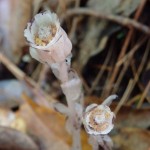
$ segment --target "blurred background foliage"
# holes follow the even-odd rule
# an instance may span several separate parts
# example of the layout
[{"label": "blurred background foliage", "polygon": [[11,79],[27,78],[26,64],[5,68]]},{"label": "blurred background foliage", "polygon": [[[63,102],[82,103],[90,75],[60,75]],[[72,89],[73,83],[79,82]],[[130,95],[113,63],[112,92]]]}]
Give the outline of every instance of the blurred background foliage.
[{"label": "blurred background foliage", "polygon": [[[62,26],[67,33],[73,44],[73,56],[72,65],[78,73],[82,79],[85,96],[85,106],[94,103],[100,104],[108,95],[116,93],[119,97],[112,106],[112,108],[116,114],[115,127],[111,134],[114,144],[114,150],[149,150],[150,148],[150,63],[150,42],[149,38],[150,34],[150,22],[149,18],[150,4],[150,0],[62,0],[28,0],[24,1],[16,0],[0,0],[0,126],[0,150],[8,149],[33,150],[39,149],[44,150],[59,150],[60,148],[66,150],[70,148],[71,140],[65,129],[65,117],[53,109],[53,104],[58,101],[67,104],[60,88],[59,82],[56,80],[48,66],[41,64],[29,56],[29,47],[24,38],[24,30],[28,21],[30,21],[36,13],[46,10],[50,10],[58,15]],[[87,136],[83,129],[82,136],[82,143],[83,149],[87,150],[92,148],[87,144]],[[15,142],[11,142],[15,139]]]}]

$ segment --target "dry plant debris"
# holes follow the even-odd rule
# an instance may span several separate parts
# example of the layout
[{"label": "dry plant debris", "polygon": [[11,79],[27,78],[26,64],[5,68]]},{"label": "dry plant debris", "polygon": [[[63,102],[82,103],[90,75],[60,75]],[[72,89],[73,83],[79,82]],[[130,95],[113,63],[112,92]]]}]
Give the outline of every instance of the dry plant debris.
[{"label": "dry plant debris", "polygon": [[[23,31],[27,22],[37,13],[46,9],[50,9],[58,14],[62,23],[62,27],[65,29],[73,43],[74,66],[82,79],[85,91],[85,104],[86,106],[92,103],[96,103],[100,104],[108,95],[116,93],[119,97],[118,101],[112,105],[112,109],[116,111],[115,131],[111,135],[115,144],[114,149],[131,150],[137,149],[140,150],[146,150],[150,149],[149,141],[150,137],[149,131],[150,123],[149,119],[150,113],[150,60],[150,43],[149,38],[150,24],[148,11],[150,7],[150,1],[146,0],[128,0],[124,1],[120,0],[89,0],[67,0],[63,1],[55,0],[28,0],[25,2],[17,0],[0,0],[0,7],[0,23],[0,80],[17,79],[22,85],[22,81],[31,93],[30,97],[25,91],[23,103],[19,104],[20,109],[16,112],[11,112],[16,116],[12,123],[9,119],[10,105],[3,103],[8,106],[0,109],[1,114],[0,119],[1,123],[7,127],[0,127],[0,131],[10,134],[13,138],[19,135],[16,139],[16,143],[11,143],[6,145],[10,146],[14,144],[15,147],[19,146],[18,142],[22,139],[27,142],[28,149],[33,149],[38,147],[42,150],[49,150],[49,148],[56,150],[60,147],[64,150],[69,149],[71,144],[70,136],[66,132],[64,128],[65,118],[56,112],[53,108],[53,104],[58,101],[65,102],[57,82],[55,78],[50,71],[48,67],[40,66],[39,63],[31,59],[29,55],[29,48],[23,36]],[[82,145],[84,150],[89,150],[92,148],[87,143],[87,135],[82,130]],[[36,42],[41,44],[37,36]],[[7,6],[4,11],[3,5]],[[5,150],[0,145],[0,149]],[[4,138],[2,140],[10,140]],[[20,101],[22,97],[20,94]],[[12,100],[10,98],[7,102]],[[25,147],[18,147],[21,149]],[[52,38],[50,36],[48,40]]]}]

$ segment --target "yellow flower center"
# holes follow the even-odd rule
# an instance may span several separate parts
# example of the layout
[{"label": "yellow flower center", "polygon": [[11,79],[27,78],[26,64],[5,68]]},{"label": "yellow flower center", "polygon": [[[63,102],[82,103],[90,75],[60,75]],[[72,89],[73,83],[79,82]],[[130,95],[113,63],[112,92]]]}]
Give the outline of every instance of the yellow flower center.
[{"label": "yellow flower center", "polygon": [[46,46],[52,39],[55,35],[57,30],[57,29],[55,25],[51,25],[49,26],[40,26],[40,27],[38,31],[35,36],[35,44],[38,46]]},{"label": "yellow flower center", "polygon": [[96,108],[94,109],[90,112],[87,114],[91,115],[89,117],[89,126],[94,130],[98,132],[106,130],[109,126],[109,122],[108,124],[107,119],[111,118],[110,117],[110,114],[104,110]]}]

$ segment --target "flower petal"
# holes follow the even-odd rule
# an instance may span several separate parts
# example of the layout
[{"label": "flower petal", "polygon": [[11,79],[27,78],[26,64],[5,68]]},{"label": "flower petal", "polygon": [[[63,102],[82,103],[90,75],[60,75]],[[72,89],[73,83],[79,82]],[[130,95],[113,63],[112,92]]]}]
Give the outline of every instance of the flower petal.
[{"label": "flower petal", "polygon": [[112,101],[118,97],[117,95],[112,95],[110,96],[106,99],[104,101],[102,104],[102,105],[106,105],[109,106],[112,102]]},{"label": "flower petal", "polygon": [[32,57],[38,61],[42,62],[43,63],[41,59],[40,60],[38,52],[35,48],[31,47],[30,48],[30,54]]},{"label": "flower petal", "polygon": [[96,104],[92,104],[88,106],[87,107],[85,111],[86,112],[88,112],[95,107],[99,105]]}]

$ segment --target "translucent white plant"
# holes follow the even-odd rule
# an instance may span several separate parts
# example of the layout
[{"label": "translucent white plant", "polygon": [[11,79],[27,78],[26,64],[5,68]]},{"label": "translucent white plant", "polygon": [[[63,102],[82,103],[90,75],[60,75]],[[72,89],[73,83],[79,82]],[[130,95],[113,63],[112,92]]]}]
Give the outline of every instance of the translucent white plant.
[{"label": "translucent white plant", "polygon": [[112,100],[116,99],[118,97],[115,95],[110,95],[101,105],[93,104],[89,105],[86,109],[83,118],[83,123],[85,128],[87,132],[90,136],[90,142],[92,145],[94,150],[98,150],[98,146],[100,145],[106,150],[111,149],[112,145],[112,143],[111,139],[107,134],[112,130],[114,126],[113,123],[113,119],[115,116],[115,114],[110,110],[109,105],[111,104]]},{"label": "translucent white plant", "polygon": [[82,87],[81,81],[77,74],[70,68],[71,64],[71,58],[72,54],[71,53],[72,45],[67,35],[63,29],[61,27],[58,19],[56,14],[49,12],[51,11],[46,11],[41,13],[37,14],[31,22],[27,24],[27,28],[24,31],[24,35],[29,43],[30,45],[30,53],[32,57],[41,62],[47,64],[51,67],[52,71],[56,77],[57,78],[61,81],[61,87],[63,92],[66,97],[68,107],[67,107],[62,104],[56,104],[55,107],[57,110],[68,116],[68,120],[67,121],[66,126],[70,134],[72,134],[73,140],[73,144],[72,149],[75,150],[80,150],[81,148],[80,137],[80,130],[82,122],[81,120],[82,116],[83,109],[82,106],[83,102],[81,101],[83,100]]},{"label": "translucent white plant", "polygon": [[[66,127],[68,131],[72,136],[73,142],[72,150],[81,150],[80,131],[81,126],[82,122],[82,116],[83,116],[83,121],[85,128],[90,136],[90,142],[95,150],[98,150],[98,146],[100,145],[107,149],[112,146],[112,141],[107,134],[113,129],[113,125],[112,121],[114,117],[114,113],[108,107],[112,100],[116,98],[116,95],[113,95],[107,98],[101,105],[93,104],[87,107],[84,116],[83,115],[83,96],[81,80],[80,79],[74,70],[70,68],[71,64],[71,58],[72,54],[71,53],[72,45],[66,33],[61,27],[58,19],[56,14],[50,12],[50,11],[47,11],[37,14],[31,22],[27,24],[27,28],[24,31],[24,35],[26,38],[30,45],[30,53],[32,57],[41,62],[47,64],[51,67],[52,71],[56,77],[61,81],[61,87],[63,92],[66,97],[68,107],[64,105],[59,103],[55,104],[55,108],[59,111],[69,117],[68,118],[66,123]],[[107,144],[107,148],[106,146],[105,142]]]},{"label": "translucent white plant", "polygon": [[50,64],[51,63],[57,63],[65,60],[67,56],[71,53],[72,45],[65,32],[61,27],[57,16],[56,14],[50,12],[50,11],[47,11],[37,14],[31,22],[27,24],[27,28],[24,31],[24,35],[29,43],[31,47],[30,49],[30,53],[32,57],[43,63],[46,62]]}]

